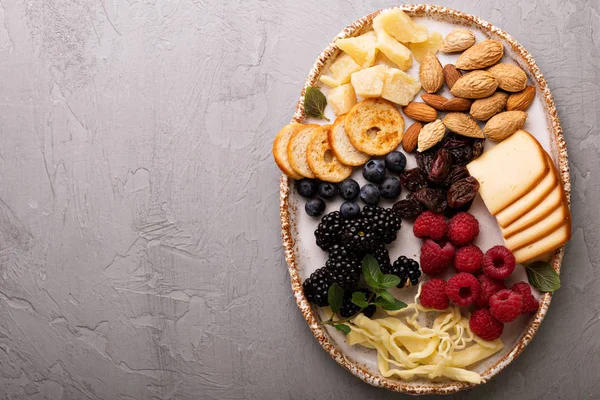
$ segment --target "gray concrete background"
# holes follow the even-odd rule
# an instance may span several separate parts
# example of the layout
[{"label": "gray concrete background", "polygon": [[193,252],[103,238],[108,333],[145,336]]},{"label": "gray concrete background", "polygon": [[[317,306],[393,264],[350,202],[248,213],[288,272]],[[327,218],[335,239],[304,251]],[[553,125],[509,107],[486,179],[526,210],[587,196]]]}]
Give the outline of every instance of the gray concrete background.
[{"label": "gray concrete background", "polygon": [[[280,243],[278,211],[278,171],[270,157],[271,140],[278,129],[289,120],[303,81],[317,55],[343,26],[367,13],[396,3],[389,1],[273,1],[141,0],[1,0],[0,15],[0,399],[390,399],[404,396],[367,386],[341,368],[317,345],[293,301]],[[478,15],[513,34],[535,57],[554,92],[569,148],[573,185],[574,235],[564,259],[563,288],[557,293],[540,332],[521,357],[489,384],[451,398],[470,399],[600,399],[600,273],[596,263],[600,256],[600,166],[598,130],[600,126],[600,6],[596,0],[477,1],[455,0],[443,4]]]}]

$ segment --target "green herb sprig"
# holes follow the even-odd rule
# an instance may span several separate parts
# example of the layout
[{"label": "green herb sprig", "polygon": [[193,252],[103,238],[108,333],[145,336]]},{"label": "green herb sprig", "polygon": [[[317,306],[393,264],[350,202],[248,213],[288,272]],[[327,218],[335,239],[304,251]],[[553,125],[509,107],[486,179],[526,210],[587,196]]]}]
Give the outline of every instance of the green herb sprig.
[{"label": "green herb sprig", "polygon": [[317,88],[310,86],[308,86],[305,91],[304,104],[305,113],[311,117],[327,120],[325,121],[331,121],[324,115],[324,111],[327,104],[327,100],[324,94]]},{"label": "green herb sprig", "polygon": [[529,283],[541,292],[553,292],[559,289],[561,285],[560,277],[549,263],[540,261],[525,265],[525,267]]}]

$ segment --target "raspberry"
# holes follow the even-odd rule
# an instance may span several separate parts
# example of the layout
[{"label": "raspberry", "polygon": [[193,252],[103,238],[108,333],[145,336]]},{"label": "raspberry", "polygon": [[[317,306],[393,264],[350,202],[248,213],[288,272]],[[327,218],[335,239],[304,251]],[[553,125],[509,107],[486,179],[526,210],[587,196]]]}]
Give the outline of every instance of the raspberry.
[{"label": "raspberry", "polygon": [[492,278],[499,279],[505,279],[514,271],[515,265],[515,258],[512,252],[506,247],[498,245],[491,248],[486,252],[482,260],[482,266],[485,274]]},{"label": "raspberry", "polygon": [[441,279],[433,279],[426,282],[422,287],[420,297],[420,301],[423,306],[434,309],[441,310],[448,308],[449,304],[449,298],[445,292],[446,282]]},{"label": "raspberry", "polygon": [[494,340],[500,337],[503,331],[503,327],[504,325],[493,317],[488,309],[480,309],[473,312],[469,321],[469,325],[472,332],[481,338],[489,341]]},{"label": "raspberry", "polygon": [[445,272],[447,268],[451,265],[454,256],[455,250],[451,243],[447,243],[442,247],[437,243],[430,239],[426,239],[421,247],[420,260],[421,268],[423,272],[431,276],[438,276]]},{"label": "raspberry", "polygon": [[457,270],[461,272],[475,273],[481,270],[481,261],[483,257],[483,253],[480,248],[475,245],[468,245],[458,249],[455,254],[454,265]]},{"label": "raspberry", "polygon": [[519,293],[523,298],[523,306],[521,311],[523,314],[528,313],[532,313],[536,312],[539,306],[538,300],[533,296],[531,292],[531,288],[529,284],[525,282],[518,282],[513,285],[510,289],[514,292]]},{"label": "raspberry", "polygon": [[448,280],[446,287],[446,293],[450,299],[457,305],[463,307],[473,304],[480,294],[480,285],[478,280],[473,275],[464,272],[460,272]]},{"label": "raspberry", "polygon": [[476,218],[472,215],[466,212],[461,212],[452,217],[448,225],[448,237],[452,243],[458,246],[466,245],[474,241],[477,237],[479,233],[479,224]]},{"label": "raspberry", "polygon": [[481,288],[480,294],[475,303],[477,307],[489,307],[489,298],[500,290],[507,289],[503,281],[491,278],[484,274],[480,274],[478,278]]},{"label": "raspberry", "polygon": [[523,296],[520,294],[507,289],[504,289],[491,296],[489,302],[491,315],[501,322],[506,323],[514,321],[521,313],[523,306]]},{"label": "raspberry", "polygon": [[445,217],[440,214],[436,214],[431,211],[425,211],[418,216],[415,221],[413,227],[413,233],[418,238],[430,238],[434,240],[440,240],[444,238],[447,232],[447,225]]}]

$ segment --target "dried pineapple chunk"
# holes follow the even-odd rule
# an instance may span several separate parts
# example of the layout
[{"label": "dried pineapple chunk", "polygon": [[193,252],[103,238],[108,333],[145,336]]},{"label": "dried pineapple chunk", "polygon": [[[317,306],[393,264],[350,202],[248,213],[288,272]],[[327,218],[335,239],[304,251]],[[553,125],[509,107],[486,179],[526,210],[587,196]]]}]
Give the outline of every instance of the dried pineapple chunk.
[{"label": "dried pineapple chunk", "polygon": [[427,40],[427,28],[423,26],[415,24],[409,16],[398,8],[386,11],[378,15],[373,21],[373,25],[377,24],[397,40],[404,43],[418,43]]},{"label": "dried pineapple chunk", "polygon": [[377,36],[377,49],[378,49],[399,68],[403,70],[408,70],[412,64],[412,57],[409,49],[390,35],[374,20],[373,26]]},{"label": "dried pineapple chunk", "polygon": [[432,54],[436,54],[440,47],[443,39],[441,34],[437,32],[431,32],[428,37],[427,40],[420,43],[409,43],[408,45],[413,55],[417,61],[421,62],[427,53],[427,52],[431,52]]},{"label": "dried pineapple chunk", "polygon": [[327,96],[328,103],[332,108],[336,116],[342,115],[347,113],[356,103],[356,96],[354,88],[351,84],[345,84],[330,90]]},{"label": "dried pineapple chunk", "polygon": [[386,75],[382,92],[381,97],[394,103],[404,106],[412,101],[421,88],[420,82],[411,76],[400,70],[395,68],[387,68]]},{"label": "dried pineapple chunk", "polygon": [[337,47],[352,57],[354,61],[364,68],[372,66],[374,64],[376,53],[376,44],[377,38],[375,32],[371,31],[357,37],[342,39],[338,39],[336,42]]},{"label": "dried pineapple chunk", "polygon": [[329,67],[334,79],[339,82],[340,85],[350,82],[350,78],[353,73],[361,70],[361,66],[357,63],[354,60],[350,55],[344,53],[339,56]]},{"label": "dried pineapple chunk", "polygon": [[319,78],[320,81],[324,84],[332,88],[334,88],[340,86],[340,82],[328,75],[321,75]]},{"label": "dried pineapple chunk", "polygon": [[381,96],[386,76],[386,71],[387,67],[383,65],[378,65],[353,73],[351,78],[351,82],[356,94],[365,98],[375,97],[379,97]]}]

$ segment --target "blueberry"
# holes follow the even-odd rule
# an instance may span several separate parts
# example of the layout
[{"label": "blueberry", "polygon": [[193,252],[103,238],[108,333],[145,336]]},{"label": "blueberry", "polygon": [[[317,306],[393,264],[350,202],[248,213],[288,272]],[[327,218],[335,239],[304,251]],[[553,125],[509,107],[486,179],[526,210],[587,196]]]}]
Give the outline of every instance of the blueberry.
[{"label": "blueberry", "polygon": [[346,200],[351,200],[355,199],[359,196],[360,188],[359,184],[354,180],[349,178],[342,181],[339,185],[339,189],[341,197]]},{"label": "blueberry", "polygon": [[402,152],[394,151],[386,155],[385,160],[385,165],[388,170],[392,172],[400,173],[405,169],[407,161],[405,156]]},{"label": "blueberry", "polygon": [[374,183],[378,183],[382,182],[385,176],[386,168],[385,170],[385,165],[383,160],[370,160],[363,166],[362,173],[364,178],[369,181]]},{"label": "blueberry", "polygon": [[358,204],[352,201],[347,201],[341,204],[340,211],[341,215],[343,218],[350,219],[354,218],[360,214],[360,208]]},{"label": "blueberry", "polygon": [[361,188],[360,193],[360,197],[366,204],[371,205],[377,205],[379,201],[380,197],[380,193],[378,188],[372,184],[366,184]]},{"label": "blueberry", "polygon": [[401,191],[401,187],[399,179],[394,177],[388,177],[379,185],[379,190],[382,197],[388,199],[392,199],[396,198],[400,195]]},{"label": "blueberry", "polygon": [[321,215],[325,210],[326,205],[325,204],[324,200],[320,198],[314,198],[316,199],[311,199],[306,202],[305,206],[305,210],[308,215],[313,217]]},{"label": "blueberry", "polygon": [[318,190],[319,196],[320,196],[325,199],[328,199],[334,197],[338,192],[338,188],[336,184],[334,183],[324,182],[320,182],[318,186]]},{"label": "blueberry", "polygon": [[307,198],[312,198],[317,194],[318,188],[318,182],[313,179],[304,178],[306,179],[301,179],[296,181],[296,188],[300,196]]}]

